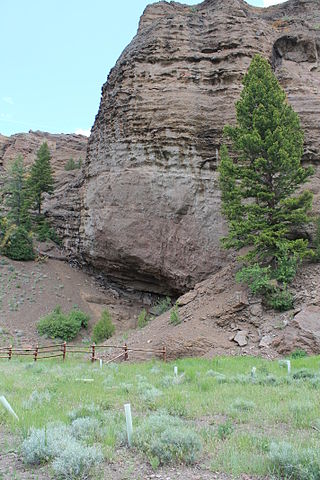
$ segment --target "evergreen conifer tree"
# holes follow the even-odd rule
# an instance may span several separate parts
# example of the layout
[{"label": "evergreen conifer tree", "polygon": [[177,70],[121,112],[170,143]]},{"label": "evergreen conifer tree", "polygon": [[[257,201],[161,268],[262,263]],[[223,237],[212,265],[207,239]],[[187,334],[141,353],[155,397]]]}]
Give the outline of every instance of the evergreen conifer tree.
[{"label": "evergreen conifer tree", "polygon": [[268,62],[257,54],[253,59],[243,82],[244,86],[240,99],[236,104],[237,123],[235,127],[226,126],[224,132],[231,142],[232,156],[230,156],[226,146],[221,147],[220,180],[223,211],[228,220],[229,232],[223,243],[225,247],[239,249],[247,246],[247,252],[242,258],[245,262],[245,266],[238,274],[238,279],[247,282],[254,293],[263,293],[269,300],[269,304],[280,309],[287,309],[293,304],[286,287],[295,276],[297,264],[309,252],[307,239],[300,233],[304,226],[311,221],[310,214],[312,203],[312,194],[307,190],[297,193],[313,172],[312,167],[304,168],[300,165],[303,152],[303,135],[298,116],[287,102],[286,95],[274,75]]},{"label": "evergreen conifer tree", "polygon": [[54,190],[54,182],[53,173],[50,162],[51,158],[50,152],[48,146],[45,141],[41,146],[37,152],[36,160],[32,166],[29,179],[29,187],[33,197],[35,206],[37,209],[39,215],[41,214],[42,200],[43,193],[51,194]]},{"label": "evergreen conifer tree", "polygon": [[29,229],[30,227],[30,217],[29,213],[30,205],[30,198],[27,186],[26,175],[26,171],[23,159],[20,154],[9,166],[6,175],[4,189],[5,200],[4,204],[9,224],[14,224],[18,227],[23,226]]}]

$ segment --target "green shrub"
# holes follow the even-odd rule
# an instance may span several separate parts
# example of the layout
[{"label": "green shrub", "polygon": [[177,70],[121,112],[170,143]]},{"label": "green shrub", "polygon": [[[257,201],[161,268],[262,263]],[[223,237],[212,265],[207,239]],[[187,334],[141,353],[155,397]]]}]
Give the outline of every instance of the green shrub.
[{"label": "green shrub", "polygon": [[115,327],[113,323],[112,322],[111,316],[107,309],[102,312],[102,314],[100,320],[96,323],[93,329],[93,331],[92,338],[93,342],[98,343],[109,338],[113,335],[115,331]]},{"label": "green shrub", "polygon": [[80,331],[82,325],[86,326],[85,325],[87,317],[82,311],[81,313],[82,315],[79,314],[80,311],[71,311],[69,315],[65,315],[61,310],[61,306],[57,306],[51,313],[40,319],[37,325],[37,330],[40,335],[46,335],[51,338],[60,338],[65,341],[68,341],[74,339]]},{"label": "green shrub", "polygon": [[140,313],[138,317],[138,319],[137,324],[138,328],[142,328],[146,326],[150,320],[145,309],[143,309]]},{"label": "green shrub", "polygon": [[274,309],[278,311],[285,311],[289,310],[293,308],[293,297],[290,291],[286,288],[282,290],[278,288],[277,287],[267,298],[267,304]]},{"label": "green shrub", "polygon": [[25,228],[21,226],[16,228],[15,226],[8,229],[8,233],[4,236],[3,245],[2,243],[1,253],[7,257],[14,260],[25,260],[23,261],[32,260],[35,258],[33,247],[32,237]]},{"label": "green shrub", "polygon": [[174,325],[177,325],[181,323],[181,321],[178,310],[178,304],[177,302],[171,310],[170,313],[170,323]]},{"label": "green shrub", "polygon": [[75,309],[70,311],[68,316],[70,320],[80,322],[81,327],[86,328],[88,327],[88,323],[90,319],[90,316],[84,312],[78,309]]},{"label": "green shrub", "polygon": [[307,352],[305,350],[301,349],[295,349],[295,350],[291,352],[290,356],[292,359],[303,358],[307,356]]},{"label": "green shrub", "polygon": [[253,294],[263,294],[272,287],[270,283],[271,279],[270,277],[271,269],[270,267],[262,267],[257,263],[251,266],[244,267],[236,273],[236,281],[240,283],[247,283],[250,290]]},{"label": "green shrub", "polygon": [[[189,428],[185,426],[182,420],[163,413],[157,413],[149,416],[135,431],[133,440],[134,445],[148,456],[148,458],[153,459],[153,463],[161,465],[181,463],[190,464],[194,463],[198,458],[202,450],[202,443],[199,435]],[[158,462],[154,461],[157,458]]]}]

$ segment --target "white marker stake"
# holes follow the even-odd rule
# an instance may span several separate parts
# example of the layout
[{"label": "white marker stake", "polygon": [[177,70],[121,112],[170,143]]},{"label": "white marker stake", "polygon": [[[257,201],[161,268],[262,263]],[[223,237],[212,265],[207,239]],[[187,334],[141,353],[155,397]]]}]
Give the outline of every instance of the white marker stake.
[{"label": "white marker stake", "polygon": [[102,359],[100,359],[100,369],[102,369]]},{"label": "white marker stake", "polygon": [[8,412],[12,415],[19,421],[19,419],[18,417],[8,402],[4,396],[0,396],[0,403],[6,408]]},{"label": "white marker stake", "polygon": [[256,376],[256,367],[252,367],[251,376],[253,378],[257,377]]},{"label": "white marker stake", "polygon": [[291,371],[291,364],[290,360],[287,360],[287,365],[288,375],[290,375]]},{"label": "white marker stake", "polygon": [[132,441],[132,435],[133,431],[132,422],[131,408],[130,404],[126,404],[124,405],[126,420],[127,434],[128,442],[128,446],[131,447]]},{"label": "white marker stake", "polygon": [[174,366],[174,376],[177,377],[178,375],[178,367],[176,366]]}]

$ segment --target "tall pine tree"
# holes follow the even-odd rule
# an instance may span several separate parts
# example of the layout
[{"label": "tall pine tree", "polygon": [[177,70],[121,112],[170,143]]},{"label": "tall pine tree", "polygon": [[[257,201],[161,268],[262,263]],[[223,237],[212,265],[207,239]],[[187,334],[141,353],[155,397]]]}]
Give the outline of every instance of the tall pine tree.
[{"label": "tall pine tree", "polygon": [[24,226],[30,229],[30,217],[29,213],[30,205],[30,195],[27,187],[26,172],[23,159],[21,155],[20,155],[9,164],[5,177],[4,193],[5,197],[4,205],[9,224],[14,224],[17,226]]},{"label": "tall pine tree", "polygon": [[[226,146],[221,147],[220,184],[222,195],[222,207],[229,224],[229,234],[223,241],[225,247],[239,249],[247,246],[247,252],[242,258],[246,265],[238,275],[239,280],[247,281],[254,292],[267,293],[273,306],[285,309],[284,305],[277,305],[281,300],[290,298],[285,286],[295,277],[297,264],[308,252],[308,242],[299,231],[311,221],[310,214],[312,203],[312,195],[310,191],[297,192],[314,171],[311,167],[304,168],[300,165],[303,152],[303,135],[298,116],[286,100],[286,95],[274,75],[268,61],[256,54],[243,81],[244,86],[240,99],[236,104],[236,127],[226,126],[224,131],[231,143],[231,157]],[[292,301],[287,301],[286,307],[290,307]]]},{"label": "tall pine tree", "polygon": [[41,146],[37,152],[36,159],[33,165],[32,164],[29,180],[29,187],[33,197],[35,206],[37,209],[39,216],[41,213],[42,201],[43,197],[43,193],[51,194],[54,190],[54,182],[53,173],[50,162],[51,158],[50,152],[48,146],[45,141]]}]

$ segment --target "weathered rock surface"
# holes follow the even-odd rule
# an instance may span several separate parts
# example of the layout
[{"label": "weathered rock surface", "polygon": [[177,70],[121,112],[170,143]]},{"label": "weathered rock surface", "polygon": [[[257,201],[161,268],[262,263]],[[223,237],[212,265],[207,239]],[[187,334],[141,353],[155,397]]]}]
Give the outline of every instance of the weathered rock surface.
[{"label": "weathered rock surface", "polygon": [[[185,291],[226,264],[226,252],[220,249],[219,242],[226,229],[220,210],[220,197],[217,179],[218,150],[221,144],[223,125],[234,120],[234,103],[241,91],[241,80],[254,54],[258,52],[269,58],[291,104],[300,115],[306,138],[305,161],[317,164],[320,159],[320,67],[319,63],[320,45],[320,4],[318,0],[294,0],[266,9],[252,8],[242,0],[206,0],[201,4],[191,7],[172,2],[159,2],[147,7],[140,21],[138,33],[120,57],[102,90],[101,102],[89,142],[86,166],[80,231],[81,247],[86,259],[111,277],[150,291]],[[320,171],[318,167],[311,187],[319,204],[320,194],[319,183]]]},{"label": "weathered rock surface", "polygon": [[34,131],[30,131],[27,133],[21,133],[13,135],[9,137],[0,135],[0,170],[6,167],[9,161],[17,157],[20,153],[23,157],[26,165],[29,166],[35,159],[37,151],[43,142],[47,142],[52,157],[51,162],[54,172],[56,184],[54,195],[46,197],[43,207],[44,212],[48,214],[52,220],[66,247],[72,251],[76,251],[79,236],[80,212],[81,201],[80,196],[80,187],[83,176],[80,170],[66,171],[64,166],[71,157],[76,162],[80,160],[85,161],[88,140],[85,136],[73,134],[51,134],[46,132]]}]

